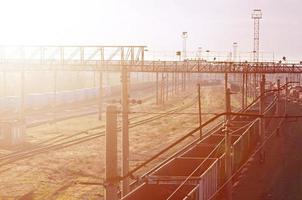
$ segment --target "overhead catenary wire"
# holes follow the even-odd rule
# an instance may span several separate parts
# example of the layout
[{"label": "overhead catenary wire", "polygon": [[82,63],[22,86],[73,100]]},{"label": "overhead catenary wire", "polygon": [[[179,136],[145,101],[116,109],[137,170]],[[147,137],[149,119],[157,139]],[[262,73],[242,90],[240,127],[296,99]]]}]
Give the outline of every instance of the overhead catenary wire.
[{"label": "overhead catenary wire", "polygon": [[[266,138],[261,145],[256,148],[256,149],[250,156],[239,168],[229,179],[227,179],[225,183],[221,186],[220,187],[209,199],[210,200],[214,199],[215,196],[219,194],[224,187],[241,171],[246,165],[249,161],[249,159],[256,155],[266,144],[271,137],[276,133],[276,130],[274,131],[267,137]],[[281,121],[277,127],[280,127],[283,122]]]},{"label": "overhead catenary wire", "polygon": [[[266,110],[267,111],[263,114],[247,113],[241,113],[227,112],[219,114],[209,120],[204,124],[192,132],[189,133],[175,142],[171,145],[143,163],[141,166],[142,167],[144,166],[169,149],[173,147],[177,144],[185,139],[189,136],[193,134],[198,130],[212,121],[223,115],[243,116],[246,116],[260,118],[291,118],[302,117],[302,116],[295,116],[281,115],[275,116],[277,115],[265,116],[265,115],[272,107],[276,102],[276,98],[268,107]],[[287,88],[289,83],[286,83],[281,89],[265,91],[264,93],[260,94],[260,96],[253,101],[245,110],[246,110],[256,103],[260,98],[261,97],[267,93],[269,93],[282,90],[282,89]],[[139,169],[140,167],[138,166],[133,170],[128,173],[130,174],[126,174],[126,175],[133,176],[131,173],[132,172],[133,173]],[[122,180],[125,177],[121,177]],[[176,188],[176,190],[175,193],[177,190]]]},{"label": "overhead catenary wire", "polygon": [[[275,99],[267,108],[263,114],[245,113],[236,113],[228,112],[224,113],[227,115],[244,116],[251,116],[259,118],[269,117],[271,118],[275,118],[298,117],[296,116],[289,116],[285,114],[286,115],[281,115],[277,116],[273,115],[274,116],[265,116],[266,113],[271,110],[271,109],[274,105],[276,102],[276,97]],[[190,174],[180,186],[178,186],[175,190],[168,198],[168,199],[172,198],[175,193],[186,183],[187,179],[191,177],[193,175],[191,174]],[[265,92],[261,94],[260,95],[257,99],[258,99],[264,95],[265,95],[266,92]],[[199,169],[200,166],[198,166],[198,168],[193,171],[194,174],[195,170]],[[286,88],[288,83],[286,84],[285,85]],[[253,105],[253,103],[249,105]],[[216,148],[218,146],[217,144]],[[267,91],[270,92],[272,91]],[[279,91],[278,89],[277,91]],[[246,108],[245,110],[247,110]]]}]

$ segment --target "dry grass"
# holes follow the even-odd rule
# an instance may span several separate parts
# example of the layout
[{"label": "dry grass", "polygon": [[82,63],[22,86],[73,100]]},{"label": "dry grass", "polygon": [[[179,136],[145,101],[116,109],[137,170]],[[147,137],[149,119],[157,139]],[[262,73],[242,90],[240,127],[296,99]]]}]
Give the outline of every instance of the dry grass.
[{"label": "dry grass", "polygon": [[[100,182],[104,179],[105,162],[104,157],[105,146],[104,137],[92,141],[60,150],[43,154],[21,161],[0,168],[0,199],[7,199],[19,197],[33,191],[33,195],[34,199],[102,199],[103,191],[103,186],[82,185],[76,184],[77,181]],[[130,130],[130,164],[132,168],[137,165],[189,131],[198,126],[198,115],[170,115],[169,116],[135,128]],[[79,131],[101,125],[104,122],[99,122],[96,115],[89,116],[60,122],[55,125],[45,125],[27,130],[29,143],[37,143],[54,137],[60,135],[69,135]],[[222,87],[213,87],[209,88],[203,88],[202,105],[203,112],[221,112],[224,108],[224,95]],[[132,111],[142,111],[163,112],[165,109],[187,103],[193,99],[191,97],[183,100],[179,97],[170,100],[166,106],[162,107],[154,105],[153,101],[144,105],[136,106]],[[197,106],[195,105],[184,111],[197,113]],[[233,102],[235,106],[239,105],[237,96]],[[164,159],[168,155],[164,155],[156,161]],[[204,116],[204,120],[212,116]],[[185,143],[195,138],[193,137],[183,143]],[[148,168],[153,166],[157,163],[152,163]],[[119,144],[122,142],[119,137]],[[174,148],[170,153],[176,150]],[[119,156],[121,155],[119,148]]]}]

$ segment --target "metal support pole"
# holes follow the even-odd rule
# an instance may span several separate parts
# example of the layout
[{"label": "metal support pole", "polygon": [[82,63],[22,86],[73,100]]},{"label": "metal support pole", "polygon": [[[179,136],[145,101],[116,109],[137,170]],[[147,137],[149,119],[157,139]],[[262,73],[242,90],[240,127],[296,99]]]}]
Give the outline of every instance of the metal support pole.
[{"label": "metal support pole", "polygon": [[255,100],[257,97],[257,88],[256,90],[257,86],[257,76],[258,75],[254,74],[253,79],[254,82],[253,87],[253,99]]},{"label": "metal support pole", "polygon": [[163,104],[164,104],[164,75],[162,72],[161,81],[160,88],[161,86],[160,90],[161,88],[160,99],[160,103]]},{"label": "metal support pole", "polygon": [[183,90],[186,91],[186,87],[187,75],[188,74],[184,73],[184,86]]},{"label": "metal support pole", "polygon": [[106,170],[105,176],[106,183],[106,187],[105,200],[118,200],[118,189],[119,185],[118,176],[118,165],[117,144],[117,110],[116,106],[111,105],[107,107],[106,114]]},{"label": "metal support pole", "polygon": [[24,121],[25,119],[25,70],[23,65],[21,73],[21,98],[20,113],[20,120]]},{"label": "metal support pole", "polygon": [[[1,97],[5,97],[6,95],[6,86],[7,88],[6,83],[6,75],[7,75],[5,70],[3,69],[2,73],[3,73],[1,89],[2,89],[1,96]],[[3,101],[1,104],[1,110],[6,107],[6,105]]]},{"label": "metal support pole", "polygon": [[243,73],[242,76],[242,109],[245,109],[245,73]]},{"label": "metal support pole", "polygon": [[166,101],[168,101],[169,91],[169,75],[170,74],[166,73]]},{"label": "metal support pole", "polygon": [[172,75],[172,94],[175,95],[176,93],[176,91],[175,87],[176,83],[175,80],[176,82],[175,76],[175,72],[173,72]]},{"label": "metal support pole", "polygon": [[186,91],[185,90],[185,76],[184,75],[186,74],[182,73],[182,92]]},{"label": "metal support pole", "polygon": [[245,75],[245,107],[247,107],[248,101],[247,103],[248,97],[248,93],[249,89],[248,84],[249,79],[247,78],[249,77],[247,73]]},{"label": "metal support pole", "polygon": [[[225,77],[224,88],[225,95],[226,107],[226,111],[228,109],[227,107],[228,105],[227,104],[227,100],[228,96],[227,98],[228,83],[228,75],[229,74],[225,73]],[[227,115],[225,119],[227,120]]]},{"label": "metal support pole", "polygon": [[103,93],[103,74],[101,71],[99,74],[99,112],[98,114],[99,120],[102,120],[102,112],[103,96],[104,96]]},{"label": "metal support pole", "polygon": [[166,103],[165,102],[165,76],[163,72],[162,75],[162,97],[161,95],[162,99],[162,104]]},{"label": "metal support pole", "polygon": [[201,108],[201,86],[199,82],[198,87],[198,105],[199,119],[200,133],[200,140],[202,137],[202,126],[201,128],[202,123]]},{"label": "metal support pole", "polygon": [[277,109],[276,114],[279,115],[281,114],[280,109],[281,107],[280,102],[281,104],[281,100],[280,97],[281,99],[280,94],[280,79],[278,79],[277,82],[277,90],[278,88],[277,95],[277,100],[278,98],[277,105]]},{"label": "metal support pole", "polygon": [[[122,71],[122,122],[122,174],[123,176],[129,173],[129,168],[129,122],[128,117],[129,109],[128,86],[129,82],[128,77],[128,73],[127,66],[123,66]],[[130,191],[129,184],[130,181],[128,177],[123,180],[123,191],[122,189],[123,196],[125,195]]]},{"label": "metal support pole", "polygon": [[159,102],[159,75],[157,71],[156,73],[156,103],[158,106]]},{"label": "metal support pole", "polygon": [[226,94],[226,114],[227,112],[226,117],[226,122],[229,122],[230,124],[231,116],[229,113],[231,112],[231,101],[230,94],[231,96],[231,91],[228,87],[226,90],[225,96]]},{"label": "metal support pole", "polygon": [[224,132],[225,134],[226,150],[225,148],[226,156],[226,175],[228,182],[226,187],[227,191],[227,199],[230,200],[232,199],[232,181],[228,179],[230,179],[232,174],[231,157],[231,151],[232,147],[231,136],[229,130],[231,115],[229,114],[231,111],[231,92],[229,88],[227,88],[226,91],[226,113],[226,119],[225,128]]},{"label": "metal support pole", "polygon": [[[260,102],[259,107],[260,105],[259,111],[260,113],[258,114],[262,115],[264,114],[265,106],[265,75],[262,75],[262,80],[260,82]],[[261,145],[263,144],[265,137],[265,122],[264,118],[261,117],[260,120],[259,133],[260,137],[260,141]],[[265,152],[263,148],[261,148],[260,155],[260,161],[262,164],[265,160]]]},{"label": "metal support pole", "polygon": [[178,94],[179,88],[179,73],[176,73],[175,76],[175,93]]},{"label": "metal support pole", "polygon": [[183,73],[181,73],[180,76],[180,91],[183,92]]},{"label": "metal support pole", "polygon": [[2,84],[3,82],[2,87],[2,91],[3,89],[2,93],[2,97],[5,97],[7,95],[6,92],[7,94],[6,90],[7,86],[6,85],[6,79],[7,73],[4,69],[3,74],[3,78],[2,82],[3,80]]},{"label": "metal support pole", "polygon": [[225,77],[224,81],[225,79],[224,86],[225,94],[226,94],[228,87],[228,73],[225,73]]},{"label": "metal support pole", "polygon": [[175,71],[175,94],[177,95],[179,92],[179,73],[176,73]]},{"label": "metal support pole", "polygon": [[285,87],[286,85],[285,90],[285,115],[287,112],[287,107],[288,93],[288,86],[289,80],[288,82],[288,77],[286,77],[286,83]]},{"label": "metal support pole", "polygon": [[53,87],[54,85],[53,91],[54,89],[53,104],[53,120],[55,124],[57,120],[57,92],[58,88],[56,87],[58,87],[57,83],[57,79],[58,73],[56,68],[55,66],[54,72],[53,76],[54,75],[53,79],[54,77],[53,83],[54,83]]}]

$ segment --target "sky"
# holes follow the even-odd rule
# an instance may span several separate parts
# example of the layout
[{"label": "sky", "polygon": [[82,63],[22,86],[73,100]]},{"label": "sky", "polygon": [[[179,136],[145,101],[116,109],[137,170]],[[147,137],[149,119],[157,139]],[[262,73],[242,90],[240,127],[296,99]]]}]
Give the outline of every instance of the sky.
[{"label": "sky", "polygon": [[251,18],[252,10],[256,8],[262,9],[263,15],[260,25],[260,51],[271,53],[274,52],[277,60],[285,55],[288,59],[302,60],[302,14],[301,10],[302,0],[167,0],[35,0],[0,0],[0,44],[29,45],[146,45],[150,50],[165,51],[174,51],[182,49],[181,33],[184,31],[188,32],[187,49],[194,51],[201,46],[203,50],[220,51],[232,51],[232,42],[238,42],[238,51],[249,52],[253,50],[253,22]]}]

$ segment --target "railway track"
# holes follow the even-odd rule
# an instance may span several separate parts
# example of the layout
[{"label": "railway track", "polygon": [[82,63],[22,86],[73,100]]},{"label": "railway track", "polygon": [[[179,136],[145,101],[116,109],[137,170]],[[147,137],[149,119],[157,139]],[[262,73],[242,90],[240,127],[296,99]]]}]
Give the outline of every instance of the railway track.
[{"label": "railway track", "polygon": [[[99,138],[105,135],[105,125],[104,125],[78,132],[74,134],[67,136],[58,136],[50,139],[46,141],[41,142],[35,145],[32,149],[26,150],[19,150],[15,152],[2,156],[0,156],[0,167],[14,162],[28,158],[33,157],[37,155],[51,151],[57,150],[72,146],[79,144]],[[197,99],[195,97],[191,102],[178,108],[172,109],[164,113],[154,115],[154,116],[132,122],[131,121],[128,128],[133,128],[162,118],[170,115],[170,114],[182,111],[192,106],[196,103]],[[145,113],[144,115],[136,116],[130,119],[133,121],[135,119],[140,118],[146,115]],[[122,129],[118,126],[118,130]],[[190,95],[186,96],[187,99]]]},{"label": "railway track", "polygon": [[[134,190],[122,199],[127,200],[146,199],[144,200],[159,199],[200,199],[207,200],[219,196],[226,183],[231,179],[236,179],[238,173],[249,159],[259,148],[259,119],[255,115],[236,117],[232,119],[231,124],[232,129],[230,133],[232,146],[231,169],[232,174],[229,180],[225,173],[225,164],[226,158],[225,145],[226,139],[225,134],[220,128],[208,134],[198,142],[181,149],[174,155],[158,165],[145,174],[136,179],[135,186],[138,186]],[[282,119],[266,119],[266,126],[270,131],[266,133],[266,139],[278,129],[282,123]],[[265,105],[266,108],[264,114],[269,116],[274,115],[276,108],[276,99],[271,98]],[[258,106],[250,107],[244,111],[249,114],[254,112]],[[137,169],[133,169],[129,174],[133,175]],[[146,162],[141,165],[142,167],[148,163]],[[284,112],[283,107],[281,112]],[[192,132],[197,132],[197,129]]]}]

